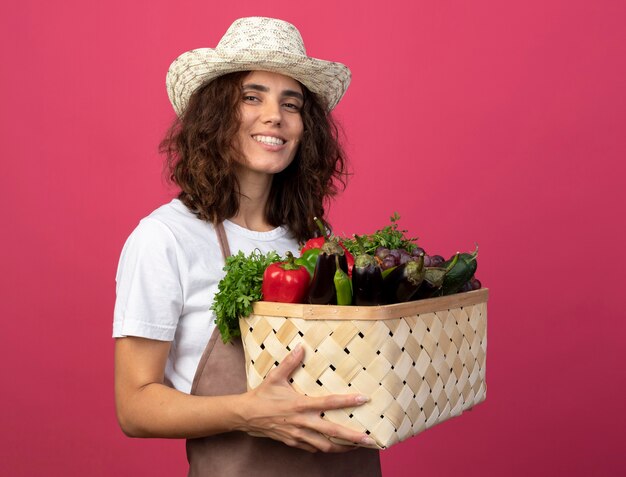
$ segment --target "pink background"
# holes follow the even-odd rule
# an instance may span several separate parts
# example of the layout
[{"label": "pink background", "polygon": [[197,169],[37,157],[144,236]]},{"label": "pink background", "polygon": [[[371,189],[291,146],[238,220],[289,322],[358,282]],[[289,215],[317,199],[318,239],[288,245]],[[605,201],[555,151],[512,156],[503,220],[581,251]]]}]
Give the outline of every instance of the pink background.
[{"label": "pink background", "polygon": [[382,453],[384,476],[552,476],[623,475],[626,471],[623,448],[626,347],[624,301],[624,176],[626,108],[626,4],[621,1],[401,1],[381,3],[368,1],[300,3],[280,0],[227,2],[111,0],[107,2],[21,0],[5,5],[0,20],[1,69],[2,209],[1,285],[3,303],[1,475],[108,476],[185,475],[186,465],[182,441],[125,439],[114,416],[112,316],[115,268],[123,242],[138,220],[172,195],[162,179],[157,144],[173,116],[164,88],[165,71],[177,54],[194,47],[214,46],[235,17],[254,15],[279,16],[298,25],[312,56],[341,61],[353,68],[353,83],[336,113],[344,126],[354,177],[348,189],[331,209],[336,232],[372,232],[398,210],[402,224],[427,250],[447,255],[480,244],[479,278],[492,290],[489,308],[488,399],[475,410]]}]

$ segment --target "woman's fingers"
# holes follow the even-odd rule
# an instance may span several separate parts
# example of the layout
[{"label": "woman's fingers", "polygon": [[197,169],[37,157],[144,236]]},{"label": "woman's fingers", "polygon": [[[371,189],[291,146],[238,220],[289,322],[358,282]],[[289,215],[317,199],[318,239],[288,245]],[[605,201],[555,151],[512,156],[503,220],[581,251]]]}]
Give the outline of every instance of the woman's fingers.
[{"label": "woman's fingers", "polygon": [[288,381],[290,377],[300,365],[304,356],[304,349],[299,342],[294,348],[277,367],[268,373],[266,380],[269,380],[277,382],[284,381]]},{"label": "woman's fingers", "polygon": [[286,442],[288,445],[315,452],[319,451],[323,452],[340,453],[356,449],[356,447],[352,445],[344,445],[333,442],[326,436],[314,430],[306,428],[298,428],[292,432],[292,438]]},{"label": "woman's fingers", "polygon": [[[376,445],[375,441],[365,433],[350,429],[322,418],[318,413],[310,413],[302,415],[295,421],[300,428],[313,431],[316,436],[323,437],[324,440],[332,443],[335,447],[341,445],[330,442],[329,438],[334,438],[359,445],[374,446]],[[327,452],[330,450],[324,450]]]},{"label": "woman's fingers", "polygon": [[360,406],[366,403],[370,400],[367,396],[359,394],[347,394],[345,395],[337,394],[325,396],[306,396],[306,407],[309,409],[323,411],[331,409],[342,409],[344,408]]}]

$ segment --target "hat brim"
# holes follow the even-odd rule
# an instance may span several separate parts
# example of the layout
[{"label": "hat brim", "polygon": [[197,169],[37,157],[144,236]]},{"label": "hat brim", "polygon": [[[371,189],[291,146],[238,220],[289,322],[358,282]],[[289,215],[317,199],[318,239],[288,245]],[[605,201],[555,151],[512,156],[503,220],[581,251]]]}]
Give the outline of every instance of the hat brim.
[{"label": "hat brim", "polygon": [[275,72],[294,78],[323,99],[329,111],[333,109],[342,98],[350,83],[351,77],[350,71],[344,64],[298,55],[292,55],[280,52],[257,50],[220,51],[209,48],[200,48],[183,53],[173,62],[168,71],[166,82],[168,96],[176,112],[180,117],[186,108],[190,96],[201,85],[225,74],[241,71],[260,70]]}]

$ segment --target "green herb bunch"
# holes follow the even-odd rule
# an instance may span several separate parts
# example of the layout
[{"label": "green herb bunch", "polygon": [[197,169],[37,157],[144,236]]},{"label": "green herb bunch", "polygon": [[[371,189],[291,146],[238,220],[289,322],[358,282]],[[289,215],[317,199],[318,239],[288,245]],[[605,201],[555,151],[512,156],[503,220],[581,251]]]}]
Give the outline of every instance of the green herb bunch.
[{"label": "green herb bunch", "polygon": [[[398,223],[400,216],[395,212],[390,218],[391,224],[371,234],[359,236],[363,241],[366,253],[373,255],[378,247],[384,247],[392,250],[399,249],[403,249],[411,253],[416,246],[417,238],[408,238],[405,234],[409,231],[400,229]],[[354,238],[346,238],[341,240],[344,245],[353,255],[357,255],[361,254],[358,244]]]},{"label": "green herb bunch", "polygon": [[274,251],[264,254],[257,249],[247,256],[241,251],[227,258],[225,267],[226,275],[220,282],[211,309],[216,313],[216,323],[225,344],[233,338],[240,336],[239,318],[249,316],[252,311],[252,302],[262,300],[261,291],[264,271],[270,264],[281,261],[281,257]]}]

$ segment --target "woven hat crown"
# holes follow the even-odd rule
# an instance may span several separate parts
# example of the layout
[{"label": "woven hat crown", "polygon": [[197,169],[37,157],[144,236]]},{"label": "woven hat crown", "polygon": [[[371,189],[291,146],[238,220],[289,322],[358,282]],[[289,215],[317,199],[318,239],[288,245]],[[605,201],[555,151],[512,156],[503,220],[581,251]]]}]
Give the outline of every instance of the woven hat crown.
[{"label": "woven hat crown", "polygon": [[216,47],[216,51],[233,53],[239,50],[256,50],[278,52],[306,57],[306,52],[302,38],[298,30],[288,22],[270,18],[252,17],[237,20],[231,25]]}]

